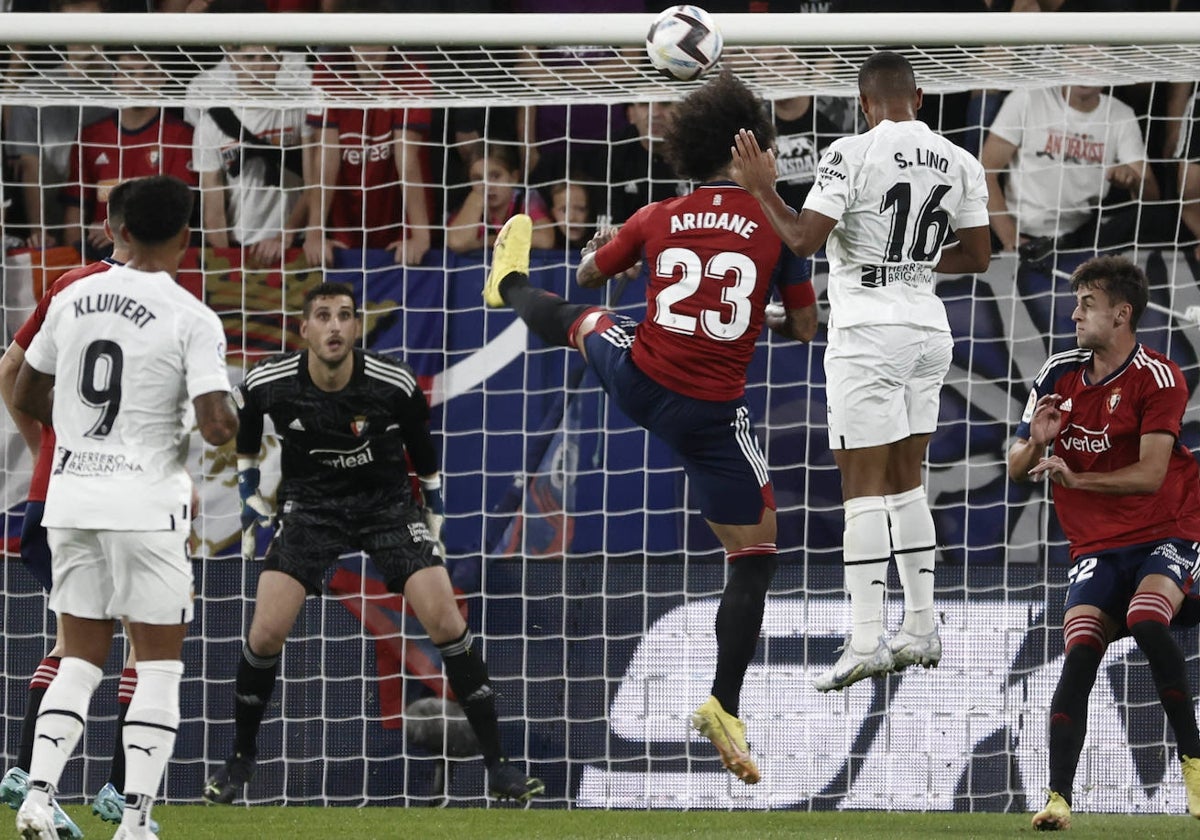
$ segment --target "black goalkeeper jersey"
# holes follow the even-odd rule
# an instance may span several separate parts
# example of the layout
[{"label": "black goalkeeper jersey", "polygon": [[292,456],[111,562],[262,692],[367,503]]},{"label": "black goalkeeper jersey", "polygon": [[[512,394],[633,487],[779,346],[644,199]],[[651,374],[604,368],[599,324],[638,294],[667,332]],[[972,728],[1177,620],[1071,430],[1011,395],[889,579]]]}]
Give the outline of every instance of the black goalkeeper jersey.
[{"label": "black goalkeeper jersey", "polygon": [[428,426],[430,408],[408,364],[356,348],[354,352],[354,371],[347,386],[338,392],[325,392],[314,385],[308,373],[308,350],[271,357],[256,365],[234,392],[239,411],[238,454],[259,453],[266,414],[271,417],[282,446],[281,479],[276,499],[280,508],[290,500],[305,505],[372,507],[410,499],[406,449],[419,476],[436,473],[439,465]]}]

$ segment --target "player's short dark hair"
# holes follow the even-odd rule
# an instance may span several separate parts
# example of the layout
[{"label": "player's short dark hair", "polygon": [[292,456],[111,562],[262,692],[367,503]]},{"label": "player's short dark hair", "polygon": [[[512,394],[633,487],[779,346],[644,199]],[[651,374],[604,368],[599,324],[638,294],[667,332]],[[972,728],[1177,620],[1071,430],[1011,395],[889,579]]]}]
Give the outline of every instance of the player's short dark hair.
[{"label": "player's short dark hair", "polygon": [[768,149],[775,137],[774,125],[763,101],[727,68],[678,103],[668,124],[663,139],[664,156],[679,178],[701,181],[711,180],[730,164],[732,147],[739,129],[744,128],[753,133],[760,147]]},{"label": "player's short dark hair", "polygon": [[1124,257],[1114,256],[1099,256],[1088,260],[1079,266],[1071,276],[1070,284],[1073,293],[1082,288],[1103,290],[1112,303],[1129,303],[1132,308],[1130,323],[1131,331],[1135,331],[1141,316],[1147,307],[1149,295],[1147,275],[1141,268]]},{"label": "player's short dark hair", "polygon": [[115,238],[121,225],[125,223],[126,213],[126,205],[131,187],[135,179],[128,179],[117,184],[110,190],[106,204],[107,218]]},{"label": "player's short dark hair", "polygon": [[169,241],[187,227],[192,214],[193,196],[191,188],[180,179],[169,175],[153,175],[132,180],[126,196],[124,226],[137,242],[147,245],[156,245]]},{"label": "player's short dark hair", "polygon": [[872,99],[906,99],[915,96],[917,88],[915,77],[911,64],[902,54],[889,51],[882,51],[874,54],[866,60],[860,68],[858,75],[858,84],[860,93]]},{"label": "player's short dark hair", "polygon": [[338,282],[324,281],[312,288],[305,294],[302,312],[302,316],[306,320],[310,317],[314,301],[318,298],[341,297],[348,297],[355,309],[355,318],[359,317],[353,289],[347,284]]}]

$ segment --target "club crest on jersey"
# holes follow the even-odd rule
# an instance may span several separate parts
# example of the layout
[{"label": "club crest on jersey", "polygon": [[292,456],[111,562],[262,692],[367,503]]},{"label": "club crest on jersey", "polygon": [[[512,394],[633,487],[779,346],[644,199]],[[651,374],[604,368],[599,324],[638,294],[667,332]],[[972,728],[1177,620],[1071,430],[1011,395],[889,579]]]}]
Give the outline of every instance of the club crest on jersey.
[{"label": "club crest on jersey", "polygon": [[160,153],[158,149],[154,149],[148,152],[149,163],[153,166],[157,166],[159,162],[160,158]]},{"label": "club crest on jersey", "polygon": [[1109,413],[1113,413],[1116,409],[1121,399],[1121,388],[1115,388],[1108,394],[1107,405]]},{"label": "club crest on jersey", "polygon": [[361,436],[367,431],[368,425],[368,421],[366,417],[361,415],[355,417],[350,424],[352,433],[357,437]]}]

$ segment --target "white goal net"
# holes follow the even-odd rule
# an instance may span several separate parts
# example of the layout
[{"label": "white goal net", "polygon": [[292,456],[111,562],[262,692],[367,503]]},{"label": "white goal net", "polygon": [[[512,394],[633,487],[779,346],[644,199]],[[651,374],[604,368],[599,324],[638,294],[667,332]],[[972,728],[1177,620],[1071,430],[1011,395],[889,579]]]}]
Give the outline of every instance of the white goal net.
[{"label": "white goal net", "polygon": [[[542,345],[510,312],[482,309],[487,238],[510,213],[526,209],[538,221],[533,281],[579,302],[606,303],[639,318],[645,307],[640,279],[599,292],[573,287],[580,247],[600,223],[621,223],[638,205],[686,190],[655,151],[672,103],[697,86],[655,76],[640,45],[652,15],[226,15],[220,16],[2,15],[3,286],[6,342],[59,272],[107,253],[101,228],[107,191],[122,178],[167,171],[197,186],[195,233],[179,281],[218,312],[227,330],[231,379],[268,354],[296,347],[303,292],[324,278],[350,283],[365,310],[365,346],[406,359],[430,396],[445,478],[449,565],[497,686],[506,749],[547,782],[547,803],[577,807],[1022,811],[1037,803],[1047,781],[1046,730],[1049,701],[1060,668],[1067,551],[1041,486],[1011,486],[1004,457],[1034,376],[1048,354],[1073,343],[1068,272],[1098,250],[1128,254],[1148,271],[1153,289],[1139,337],[1180,364],[1194,393],[1200,378],[1200,276],[1182,166],[1191,145],[1191,103],[1200,74],[1200,22],[1195,15],[718,15],[726,43],[723,61],[771,103],[779,132],[780,190],[802,200],[824,145],[863,126],[854,101],[857,65],[880,44],[904,43],[927,99],[921,118],[978,154],[1010,90],[1026,95],[1097,86],[1105,104],[1082,131],[1062,130],[1031,153],[1058,166],[1093,165],[1124,130],[1119,162],[1148,163],[1140,190],[1100,185],[1070,206],[1054,195],[1060,238],[1025,261],[1002,242],[987,274],[939,279],[957,342],[926,477],[939,537],[937,608],[945,651],[941,666],[818,695],[810,679],[834,661],[850,614],[842,591],[840,486],[824,430],[823,328],[810,346],[762,336],[748,391],[775,482],[782,556],[741,707],[764,780],[752,788],[731,780],[708,743],[688,731],[689,714],[707,695],[715,660],[712,624],[726,566],[667,450],[611,407],[576,355]],[[424,717],[446,692],[435,647],[362,557],[343,557],[328,580],[329,597],[309,601],[285,649],[280,681],[262,733],[251,803],[482,803],[483,770]],[[203,501],[196,529],[197,617],[186,645],[182,727],[165,787],[168,802],[198,801],[204,777],[232,748],[233,676],[251,611],[258,566],[240,562],[234,450],[203,448],[196,437],[194,469]],[[1085,811],[1183,813],[1186,803],[1173,744],[1145,661],[1126,639],[1111,646],[1094,692],[1075,802]],[[0,569],[5,752],[13,758],[28,682],[53,633],[43,594],[16,557],[32,458],[6,415],[2,481],[9,562]],[[83,745],[63,780],[63,799],[89,797],[104,782],[113,731],[119,653],[115,651]],[[1182,630],[1193,687],[1200,682],[1200,639]],[[1200,441],[1196,396],[1185,417],[1184,442]],[[267,438],[267,490],[278,476],[277,444]],[[824,317],[825,263],[817,257],[813,269]],[[1044,231],[1017,217],[1018,230],[1038,238]]]}]

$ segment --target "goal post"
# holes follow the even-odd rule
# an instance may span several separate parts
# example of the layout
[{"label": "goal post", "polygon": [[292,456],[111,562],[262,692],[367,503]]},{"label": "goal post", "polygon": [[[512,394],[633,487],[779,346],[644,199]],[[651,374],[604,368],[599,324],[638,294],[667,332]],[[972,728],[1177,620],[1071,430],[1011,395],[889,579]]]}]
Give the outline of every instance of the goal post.
[{"label": "goal post", "polygon": [[[938,279],[957,343],[925,474],[939,539],[936,610],[946,652],[941,666],[818,695],[810,679],[834,661],[850,616],[842,589],[840,485],[825,432],[824,327],[810,346],[763,334],[747,390],[775,484],[782,556],[741,708],[764,779],[751,789],[733,780],[687,720],[707,694],[716,657],[712,626],[726,567],[668,450],[615,410],[577,355],[543,345],[509,312],[483,309],[488,221],[458,215],[472,188],[537,214],[548,244],[533,252],[533,281],[577,301],[644,313],[643,281],[584,291],[573,283],[581,242],[639,201],[687,190],[652,154],[671,104],[704,82],[674,82],[654,73],[641,46],[653,15],[0,15],[8,50],[0,51],[5,252],[0,263],[7,340],[58,271],[103,250],[90,237],[105,188],[130,172],[110,165],[126,146],[86,129],[106,121],[139,137],[130,166],[177,167],[201,195],[195,237],[178,279],[223,318],[233,381],[262,357],[296,347],[303,292],[324,279],[349,282],[363,310],[365,347],[408,360],[430,398],[444,474],[449,566],[494,677],[506,749],[545,781],[553,807],[1024,811],[1046,786],[1046,719],[1061,662],[1066,550],[1042,486],[1009,483],[1004,458],[1034,376],[1049,353],[1071,343],[1069,272],[1098,247],[1128,255],[1146,269],[1153,289],[1138,337],[1181,364],[1192,391],[1183,436],[1192,445],[1200,431],[1200,282],[1195,237],[1182,221],[1178,162],[1162,147],[1171,132],[1189,136],[1186,102],[1200,78],[1200,14],[716,15],[726,45],[722,61],[775,108],[784,180],[812,175],[821,147],[861,127],[854,101],[858,65],[885,43],[911,56],[919,85],[942,103],[933,126],[977,147],[992,117],[978,95],[1072,85],[1117,86],[1135,115],[1160,197],[1127,203],[1130,227],[1115,226],[1038,266],[1001,250],[984,275]],[[327,598],[309,601],[285,650],[279,688],[266,717],[251,803],[481,804],[483,770],[460,749],[454,727],[427,724],[446,691],[437,654],[412,616],[361,556],[345,556],[330,575]],[[234,675],[260,566],[241,562],[234,453],[203,447],[195,438],[192,463],[202,496],[196,531],[197,618],[186,643],[182,723],[165,790],[168,802],[197,802],[204,777],[231,750]],[[1075,804],[1085,811],[1184,813],[1187,800],[1145,659],[1125,639],[1112,645],[1093,696]],[[46,649],[45,598],[15,558],[31,457],[5,414],[2,485],[9,561],[0,567],[5,748],[11,761],[28,678]],[[64,776],[62,798],[78,802],[103,784],[115,718],[115,652],[79,757]],[[300,153],[302,167],[219,131],[217,109]],[[350,222],[329,207],[394,192],[391,209]],[[232,194],[248,171],[280,195],[267,209]],[[271,76],[251,84],[235,50],[265,45]],[[390,113],[381,137],[341,120],[368,109]],[[267,435],[263,488],[278,480],[278,442]],[[1192,677],[1200,668],[1200,641],[1194,628],[1182,634]],[[393,45],[386,58],[360,65],[351,46]],[[825,324],[827,265],[812,263]],[[322,268],[309,247],[317,235],[334,241]],[[403,260],[416,231],[428,237],[422,259]],[[889,627],[899,622],[899,584],[892,574]],[[265,255],[258,234],[270,227],[283,250]],[[371,181],[340,182],[340,172],[373,173]]]}]

